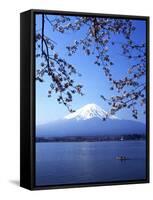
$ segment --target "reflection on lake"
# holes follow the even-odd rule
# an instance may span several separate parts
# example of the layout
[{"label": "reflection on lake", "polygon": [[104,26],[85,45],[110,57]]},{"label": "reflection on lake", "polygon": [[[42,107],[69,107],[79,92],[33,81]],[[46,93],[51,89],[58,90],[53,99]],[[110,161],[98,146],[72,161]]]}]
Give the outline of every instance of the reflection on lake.
[{"label": "reflection on lake", "polygon": [[[103,182],[120,181],[141,179],[145,179],[146,173],[146,145],[145,141],[107,141],[103,142],[64,142],[36,143],[36,186],[47,185],[76,184],[83,183]],[[122,155],[123,155],[130,159],[127,160],[117,160],[116,157]]]}]

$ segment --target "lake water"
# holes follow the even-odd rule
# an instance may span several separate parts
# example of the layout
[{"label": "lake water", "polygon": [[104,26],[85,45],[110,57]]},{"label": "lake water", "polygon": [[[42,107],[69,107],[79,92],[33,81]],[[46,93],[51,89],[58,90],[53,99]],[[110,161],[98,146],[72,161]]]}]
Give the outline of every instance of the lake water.
[{"label": "lake water", "polygon": [[[146,153],[145,149],[146,145],[145,141],[108,141],[104,142],[61,142],[40,143],[36,143],[36,186],[51,185],[71,184],[82,183],[107,182],[116,181],[120,181],[141,179],[145,179],[146,171]],[[130,159],[124,161],[116,160],[116,156],[120,156],[121,155],[125,155]]]}]

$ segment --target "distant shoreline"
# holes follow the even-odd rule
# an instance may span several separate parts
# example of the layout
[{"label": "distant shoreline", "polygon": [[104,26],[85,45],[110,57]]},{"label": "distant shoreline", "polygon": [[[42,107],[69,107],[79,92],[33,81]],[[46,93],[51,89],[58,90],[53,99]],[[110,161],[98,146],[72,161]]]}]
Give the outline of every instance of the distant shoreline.
[{"label": "distant shoreline", "polygon": [[135,140],[133,141],[141,140],[145,140],[146,138],[146,136],[141,134],[134,134],[132,135],[128,135],[120,136],[122,135],[116,136],[72,136],[50,137],[36,137],[36,141],[37,143],[46,142],[95,142],[112,141],[122,141]]}]

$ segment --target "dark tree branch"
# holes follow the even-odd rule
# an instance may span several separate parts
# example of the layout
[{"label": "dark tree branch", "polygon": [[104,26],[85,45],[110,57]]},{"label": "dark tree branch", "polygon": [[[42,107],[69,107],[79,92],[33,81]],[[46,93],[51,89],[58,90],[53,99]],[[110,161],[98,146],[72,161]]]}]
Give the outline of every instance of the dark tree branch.
[{"label": "dark tree branch", "polygon": [[41,48],[42,54],[43,56],[43,48],[44,34],[44,22],[45,24],[44,18],[44,14],[42,14],[42,31],[41,35],[42,35],[41,45],[42,49]]}]

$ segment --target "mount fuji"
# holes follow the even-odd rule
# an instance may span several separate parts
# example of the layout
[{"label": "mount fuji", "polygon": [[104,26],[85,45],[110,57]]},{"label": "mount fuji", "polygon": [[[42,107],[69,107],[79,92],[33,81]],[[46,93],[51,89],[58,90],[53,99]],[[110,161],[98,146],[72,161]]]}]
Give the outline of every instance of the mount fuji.
[{"label": "mount fuji", "polygon": [[[103,120],[105,118],[108,116],[108,113],[105,111],[99,106],[95,104],[88,104],[79,109],[75,111],[75,112],[68,115],[63,118],[68,119],[84,120],[90,119],[96,117]],[[118,119],[117,117],[110,115],[112,116],[109,116],[110,119]]]},{"label": "mount fuji", "polygon": [[[116,116],[114,116],[108,115],[108,113],[96,104],[88,104],[72,113],[66,115],[63,119],[48,123],[49,124],[38,125],[36,128],[36,136],[39,137],[51,137],[82,136],[109,136],[120,135],[145,134],[146,129],[145,124],[142,123],[137,121],[131,120],[120,119]],[[104,120],[103,119],[107,117],[107,118],[108,119]]]}]

